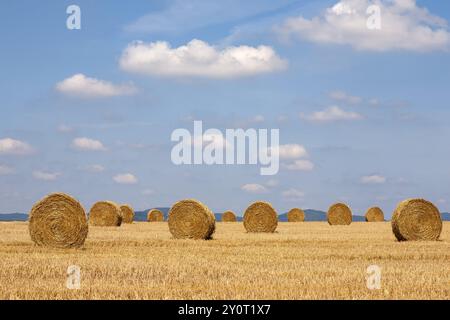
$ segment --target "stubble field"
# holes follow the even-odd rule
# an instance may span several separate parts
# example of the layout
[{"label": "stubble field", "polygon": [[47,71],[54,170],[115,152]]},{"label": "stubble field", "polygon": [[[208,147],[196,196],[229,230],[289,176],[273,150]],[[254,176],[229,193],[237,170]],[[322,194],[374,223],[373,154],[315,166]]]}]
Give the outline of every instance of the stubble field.
[{"label": "stubble field", "polygon": [[[330,226],[324,222],[280,223],[275,234],[247,234],[241,223],[218,223],[214,239],[209,241],[174,240],[169,233],[167,223],[149,223],[141,222],[114,228],[91,227],[84,248],[76,250],[62,250],[36,247],[30,240],[27,223],[16,222],[12,223],[0,223],[0,299],[450,299],[450,222],[444,222],[441,240],[436,242],[397,242],[392,234],[390,223],[353,223],[349,226]],[[378,265],[381,269],[381,290],[369,290],[366,285],[366,268],[371,265]],[[81,286],[77,291],[66,288],[67,269],[71,264],[81,268]]]}]

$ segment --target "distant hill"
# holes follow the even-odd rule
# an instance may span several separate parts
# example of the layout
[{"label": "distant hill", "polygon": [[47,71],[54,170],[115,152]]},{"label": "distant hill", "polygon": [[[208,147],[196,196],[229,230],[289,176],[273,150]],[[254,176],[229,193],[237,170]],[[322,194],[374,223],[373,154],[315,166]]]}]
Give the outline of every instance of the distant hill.
[{"label": "distant hill", "polygon": [[28,217],[28,214],[17,213],[13,213],[11,214],[0,214],[0,221],[27,221]]},{"label": "distant hill", "polygon": [[[305,212],[305,221],[326,221],[326,213],[322,211],[310,209],[306,209]],[[9,214],[0,214],[0,221],[27,221],[29,215],[21,213],[13,213]],[[135,212],[135,221],[147,221],[147,213],[149,210],[139,211]],[[155,208],[162,211],[164,215],[165,220],[167,220],[168,213],[171,208],[165,207]],[[353,215],[353,221],[358,222],[365,221],[365,218],[363,216]],[[279,214],[279,222],[287,222],[287,213]],[[450,213],[441,213],[442,221],[450,221]],[[221,221],[222,213],[215,213],[216,221]],[[242,217],[238,216],[238,221],[242,221]]]},{"label": "distant hill", "polygon": [[[306,221],[326,221],[326,213],[322,211],[309,209],[305,211],[305,217]],[[139,211],[135,213],[135,221],[146,221],[147,217],[147,213],[149,210]],[[161,210],[164,214],[165,221],[167,219],[170,208],[167,208],[155,208]],[[283,213],[278,216],[280,222],[287,222],[287,213]],[[217,222],[221,220],[222,213],[214,213]],[[364,217],[359,217],[354,216],[355,220],[353,221],[364,221]],[[243,217],[237,215],[237,221],[242,221]]]}]

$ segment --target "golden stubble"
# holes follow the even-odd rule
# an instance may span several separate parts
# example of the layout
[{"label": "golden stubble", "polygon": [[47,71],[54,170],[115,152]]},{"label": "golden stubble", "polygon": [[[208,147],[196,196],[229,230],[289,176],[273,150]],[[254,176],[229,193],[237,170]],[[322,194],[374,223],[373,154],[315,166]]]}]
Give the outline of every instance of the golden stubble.
[{"label": "golden stubble", "polygon": [[[440,241],[424,241],[398,242],[392,232],[390,222],[370,223],[355,222],[348,226],[330,226],[325,222],[279,223],[276,233],[247,233],[241,223],[216,223],[217,229],[212,240],[174,240],[169,232],[167,223],[138,222],[117,227],[91,227],[83,249],[52,249],[35,246],[29,237],[27,222],[0,223],[0,299],[450,299],[450,222],[444,222]],[[382,268],[381,290],[370,290],[366,288],[367,267],[374,264]],[[66,289],[67,269],[71,264],[81,267],[81,290]]]}]

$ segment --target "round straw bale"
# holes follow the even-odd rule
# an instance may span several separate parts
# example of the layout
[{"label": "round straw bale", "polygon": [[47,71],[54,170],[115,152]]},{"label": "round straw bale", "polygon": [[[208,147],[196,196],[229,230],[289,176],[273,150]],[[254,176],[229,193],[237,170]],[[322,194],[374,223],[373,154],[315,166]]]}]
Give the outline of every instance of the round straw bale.
[{"label": "round straw bale", "polygon": [[215,230],[215,216],[207,206],[197,200],[191,199],[187,199],[175,203],[170,210],[168,216],[168,221],[169,229],[174,238],[179,239],[210,239]]},{"label": "round straw bale", "polygon": [[236,214],[235,216],[234,212],[227,210],[229,211],[225,211],[222,215],[222,222],[235,222],[237,221]]},{"label": "round straw bale", "polygon": [[261,201],[257,201],[250,205],[246,210],[244,214],[244,226],[247,232],[261,232],[272,233],[276,230],[278,223],[278,218],[277,214],[275,210],[270,203]]},{"label": "round straw bale", "polygon": [[163,212],[157,209],[150,209],[147,215],[147,221],[150,222],[163,222],[164,220],[164,216]]},{"label": "round straw bale", "polygon": [[337,203],[332,205],[329,209],[327,213],[327,220],[330,225],[350,225],[352,221],[352,214],[351,209],[345,204],[341,203]]},{"label": "round straw bale", "polygon": [[365,220],[368,222],[384,222],[384,214],[382,210],[378,207],[373,207],[368,209],[365,215]]},{"label": "round straw bale", "polygon": [[442,230],[442,222],[439,210],[430,202],[423,199],[408,199],[399,203],[393,214],[391,223],[393,232],[398,241],[417,240],[438,240]]},{"label": "round straw bale", "polygon": [[301,222],[305,221],[305,214],[303,210],[298,208],[294,208],[289,211],[287,216],[288,218],[288,222]]},{"label": "round straw bale", "polygon": [[122,213],[120,207],[115,203],[111,201],[101,201],[94,204],[90,211],[89,218],[89,223],[94,226],[120,226],[122,222]]},{"label": "round straw bale", "polygon": [[47,196],[35,204],[32,208],[29,214],[29,233],[34,243],[40,246],[46,246],[58,248],[80,248],[84,243],[88,233],[88,227],[87,218],[84,210],[80,203],[75,199],[68,195],[63,193],[54,193]]},{"label": "round straw bale", "polygon": [[130,224],[133,222],[135,214],[133,208],[129,205],[125,204],[120,206],[122,217],[122,222],[125,223]]}]

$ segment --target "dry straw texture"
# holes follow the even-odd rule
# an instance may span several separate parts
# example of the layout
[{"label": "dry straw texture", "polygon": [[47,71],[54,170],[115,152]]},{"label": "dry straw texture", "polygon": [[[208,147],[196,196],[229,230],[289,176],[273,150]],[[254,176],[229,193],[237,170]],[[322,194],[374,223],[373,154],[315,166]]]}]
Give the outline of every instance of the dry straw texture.
[{"label": "dry straw texture", "polygon": [[237,220],[236,215],[231,211],[225,211],[222,215],[222,222],[236,222]]},{"label": "dry straw texture", "polygon": [[288,213],[288,222],[301,222],[305,221],[305,214],[303,210],[298,208],[292,208]]},{"label": "dry straw texture", "polygon": [[38,245],[59,248],[80,248],[84,243],[88,233],[88,227],[86,215],[84,209],[78,201],[70,196],[62,193],[55,193],[47,196],[38,202],[33,206],[29,215],[29,232],[32,240]]},{"label": "dry straw texture", "polygon": [[197,200],[191,199],[183,200],[175,203],[169,211],[168,220],[169,229],[174,238],[179,239],[210,239],[215,230],[215,216],[207,206]]},{"label": "dry straw texture", "polygon": [[122,222],[122,215],[120,207],[115,203],[111,201],[102,201],[98,202],[91,208],[89,216],[89,223],[94,226],[120,226]]},{"label": "dry straw texture", "polygon": [[351,210],[346,204],[340,203],[336,203],[330,207],[327,213],[327,220],[330,225],[350,225],[352,221],[352,214]]},{"label": "dry straw texture", "polygon": [[[192,299],[213,300],[303,300],[307,299],[370,300],[417,300],[450,300],[450,275],[449,271],[450,251],[450,222],[444,222],[440,241],[405,243],[394,241],[390,222],[372,223],[354,223],[345,227],[330,227],[328,223],[311,221],[306,223],[279,223],[276,233],[246,233],[240,223],[217,223],[213,241],[200,241],[174,240],[165,223],[135,223],[126,226],[126,230],[106,228],[90,228],[85,244],[86,250],[68,253],[64,250],[50,250],[38,247],[34,248],[29,238],[27,223],[18,222],[0,222],[0,300],[113,300],[117,299],[160,300],[188,300]],[[366,267],[371,264],[379,264],[382,269],[382,290],[368,290],[365,281]],[[81,267],[81,290],[67,290],[67,267],[74,264]]]},{"label": "dry straw texture", "polygon": [[250,205],[246,210],[244,214],[244,226],[247,232],[261,232],[272,233],[276,230],[278,223],[278,218],[277,214],[275,210],[269,202],[258,201]]},{"label": "dry straw texture", "polygon": [[393,214],[391,223],[393,232],[396,237],[399,241],[416,240],[438,240],[442,230],[442,222],[439,210],[430,202],[423,199],[408,199],[399,203]]},{"label": "dry straw texture", "polygon": [[121,211],[122,215],[122,222],[130,224],[131,223],[134,221],[134,216],[135,214],[133,208],[129,205],[125,204],[120,206]]},{"label": "dry straw texture", "polygon": [[163,222],[164,220],[164,216],[163,212],[157,209],[150,209],[147,215],[147,221],[152,222]]},{"label": "dry straw texture", "polygon": [[368,209],[365,215],[365,220],[368,222],[384,222],[384,214],[382,210],[378,207],[373,207]]}]

